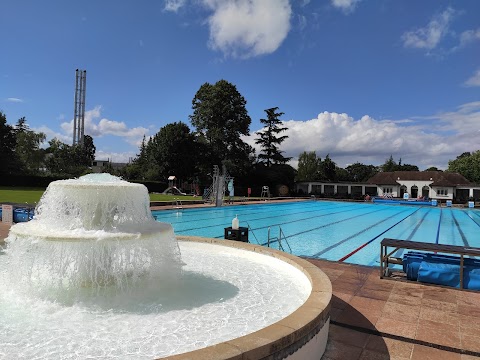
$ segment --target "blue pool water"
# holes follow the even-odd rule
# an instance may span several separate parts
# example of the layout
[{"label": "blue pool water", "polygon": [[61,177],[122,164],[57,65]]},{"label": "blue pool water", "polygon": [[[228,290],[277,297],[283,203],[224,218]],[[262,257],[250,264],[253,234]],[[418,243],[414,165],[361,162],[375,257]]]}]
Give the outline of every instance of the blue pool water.
[{"label": "blue pool water", "polygon": [[[153,215],[160,221],[171,223],[176,234],[218,238],[224,238],[224,228],[231,226],[231,221],[237,214],[240,221],[240,226],[250,226],[249,239],[251,243],[267,243],[268,228],[271,228],[271,236],[278,236],[280,226],[294,254],[300,256],[304,256],[374,266],[379,265],[380,242],[384,237],[423,242],[480,247],[480,211],[473,209],[465,209],[377,204],[321,201],[306,201],[289,203],[230,206],[215,208],[152,211]],[[402,250],[398,251],[397,257],[402,255]]]}]

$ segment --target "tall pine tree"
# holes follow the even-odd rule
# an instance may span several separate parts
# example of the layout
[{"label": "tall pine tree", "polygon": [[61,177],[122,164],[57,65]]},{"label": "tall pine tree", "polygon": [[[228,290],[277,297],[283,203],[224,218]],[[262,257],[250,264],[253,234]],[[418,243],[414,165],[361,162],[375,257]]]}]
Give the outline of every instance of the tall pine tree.
[{"label": "tall pine tree", "polygon": [[279,149],[280,144],[289,137],[285,135],[279,136],[280,133],[287,130],[288,128],[282,126],[283,124],[279,117],[285,114],[282,112],[277,112],[278,107],[273,107],[275,108],[266,109],[267,119],[260,119],[260,122],[265,125],[263,130],[255,133],[260,136],[254,143],[261,145],[261,152],[258,156],[260,162],[264,163],[268,168],[273,164],[284,164],[290,160],[291,158],[284,157]]}]

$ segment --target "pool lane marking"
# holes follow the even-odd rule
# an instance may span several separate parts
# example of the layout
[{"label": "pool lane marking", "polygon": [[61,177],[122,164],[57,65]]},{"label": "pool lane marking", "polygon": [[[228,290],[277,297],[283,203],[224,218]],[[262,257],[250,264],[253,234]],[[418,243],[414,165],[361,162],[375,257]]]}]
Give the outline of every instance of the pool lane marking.
[{"label": "pool lane marking", "polygon": [[[286,206],[290,205],[290,207],[303,209],[306,208],[312,208],[316,204],[308,201],[306,202],[283,203],[277,204],[253,204],[253,206],[248,207],[244,205],[242,206],[238,205],[219,208],[205,208],[183,209],[182,217],[193,217],[198,216],[198,213],[221,214],[227,214],[230,216],[236,214],[244,214],[249,215],[258,214],[262,214],[270,212],[282,212],[284,209],[280,209],[272,211],[267,207],[276,205],[281,206]],[[163,217],[163,221],[168,221],[171,217],[175,218],[178,211],[169,209],[170,210],[152,210],[158,218]],[[203,218],[195,218],[196,221],[200,220],[211,219],[211,216]],[[340,206],[333,204],[327,204],[325,208]],[[166,214],[166,216],[159,216],[162,214]]]},{"label": "pool lane marking", "polygon": [[437,228],[436,240],[435,243],[438,244],[439,242],[440,231],[442,218],[443,211],[442,213],[442,208],[440,208],[440,213],[439,220]]},{"label": "pool lane marking", "polygon": [[404,211],[397,213],[394,214],[384,219],[383,219],[372,225],[367,228],[365,228],[358,232],[344,239],[337,242],[318,252],[310,256],[310,254],[308,257],[318,258],[322,255],[334,248],[348,241],[357,236],[374,227],[408,210],[404,210]]},{"label": "pool lane marking", "polygon": [[[336,224],[353,219],[362,216],[377,212],[384,210],[385,209],[380,209],[365,213],[364,213],[351,217],[339,220],[317,227],[310,229],[305,230],[297,233],[286,236],[283,238],[289,238],[302,234],[316,230],[330,226]],[[264,243],[260,245],[267,245],[268,243]],[[277,241],[271,241],[270,243],[275,242]],[[278,224],[281,225],[283,224]]]},{"label": "pool lane marking", "polygon": [[[188,228],[183,230],[175,230],[178,231],[183,231],[196,230],[204,228],[219,226],[224,226],[226,221],[230,222],[230,216],[234,215],[229,213],[228,215],[229,217],[227,221],[227,215],[221,216],[220,217],[219,223],[212,224],[210,225],[192,228]],[[308,213],[320,213],[323,217],[322,211],[331,209],[330,205],[329,207],[325,207],[320,209],[309,210],[303,211],[297,211],[289,215],[294,215]],[[276,214],[271,216],[262,217],[258,217],[251,219],[248,217],[241,217],[246,213],[240,214],[241,220],[249,221],[258,220],[264,220],[272,218],[276,218],[280,215]],[[172,225],[179,224],[184,224],[188,222],[196,222],[204,220],[208,220],[212,219],[211,215],[210,217],[197,219],[189,220],[185,222],[172,222]],[[350,206],[335,207],[341,210],[347,208],[354,208],[356,205],[348,205]],[[251,212],[246,215],[263,214],[265,212]],[[313,217],[308,217],[307,220]],[[212,216],[217,214],[211,214]],[[331,214],[330,212],[326,215]]]},{"label": "pool lane marking", "polygon": [[340,259],[338,261],[342,262],[350,257],[369,244],[375,240],[379,237],[384,234],[397,225],[415,213],[421,209],[421,207],[419,207],[419,208],[402,219],[372,239],[368,241],[356,249],[351,252]]},{"label": "pool lane marking", "polygon": [[[256,228],[249,228],[252,230],[259,230],[269,228],[276,226],[280,226],[285,224],[289,224],[306,220],[317,219],[326,216],[330,215],[334,215],[350,211],[359,210],[357,209],[349,209],[351,210],[346,210],[333,213],[328,213],[306,218],[299,219],[281,223],[271,224],[263,226]],[[290,238],[294,236],[321,228],[354,218],[359,216],[363,216],[365,214],[361,214],[356,216],[326,224],[320,227],[315,228],[306,230],[301,232],[284,237],[284,239]],[[280,241],[277,240],[270,240],[270,244]],[[258,245],[263,246],[269,244],[266,242]],[[222,236],[216,236],[213,238],[222,238],[223,234]],[[373,212],[382,211],[380,210],[375,210]],[[373,213],[370,212],[366,214]]]},{"label": "pool lane marking", "polygon": [[[336,211],[338,212],[323,213],[309,217],[292,220],[287,222],[272,224],[255,228],[251,228],[251,230],[258,230],[263,229],[274,226],[279,226],[281,225],[308,220],[325,216],[339,214],[345,212],[358,210],[354,208],[356,206],[350,206],[348,210]],[[192,228],[183,230],[178,230],[179,232],[186,231],[195,230],[214,227],[222,225],[223,226],[228,226],[229,223],[224,223],[222,224],[217,224],[200,227],[196,228]],[[257,218],[252,220],[262,220],[274,218],[278,218],[278,214],[274,216],[270,216],[262,218]],[[298,214],[310,212],[317,212],[315,211],[306,211],[304,212],[298,212],[293,214]],[[215,236],[215,238],[220,238],[224,235],[220,236]],[[246,220],[243,221],[248,221],[248,219]]]},{"label": "pool lane marking", "polygon": [[464,212],[476,225],[480,227],[480,224],[476,222],[476,221],[470,214],[470,212]]},{"label": "pool lane marking", "polygon": [[[278,226],[283,224],[287,224],[301,221],[308,220],[325,216],[338,214],[340,213],[357,210],[353,205],[348,207],[343,207],[343,209],[348,208],[348,210],[344,210],[335,212],[325,213],[318,215],[308,217],[281,223],[273,224],[268,225],[256,228],[252,228],[252,230],[257,230],[267,228],[273,226]],[[182,232],[201,229],[214,227],[219,226],[228,226],[229,223],[224,223],[205,226],[180,230],[175,230],[175,232]],[[263,220],[273,218],[278,218],[278,215],[274,216],[270,216],[262,218],[257,218],[253,220]],[[304,212],[298,212],[294,214],[297,214],[311,212],[316,212],[314,211],[306,211]],[[253,221],[248,219],[245,221]],[[218,238],[221,236],[217,236],[214,238]]]},{"label": "pool lane marking", "polygon": [[450,210],[455,224],[459,232],[465,247],[470,247],[470,246],[466,237],[462,229],[461,228],[459,223],[454,214],[452,210]]},{"label": "pool lane marking", "polygon": [[[413,237],[418,230],[421,225],[424,221],[427,216],[431,211],[433,209],[429,208],[428,209],[420,220],[407,238],[407,240],[412,240]],[[398,257],[402,256],[405,249],[401,248],[403,249],[399,249],[396,253],[395,256]]]}]

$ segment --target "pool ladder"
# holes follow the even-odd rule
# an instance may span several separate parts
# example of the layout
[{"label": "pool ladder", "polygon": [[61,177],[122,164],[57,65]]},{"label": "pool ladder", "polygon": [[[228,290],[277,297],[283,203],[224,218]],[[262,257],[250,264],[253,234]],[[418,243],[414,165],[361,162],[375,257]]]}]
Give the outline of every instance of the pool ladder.
[{"label": "pool ladder", "polygon": [[[248,229],[250,234],[255,238],[256,244],[261,245],[262,245],[259,241],[248,222],[246,222]],[[248,242],[252,243],[251,241]]]},{"label": "pool ladder", "polygon": [[175,199],[173,206],[173,208],[177,210],[178,211],[183,210],[183,205],[181,200],[177,199]]},{"label": "pool ladder", "polygon": [[271,229],[269,226],[268,230],[268,234],[267,247],[271,247],[270,245],[273,243],[278,242],[278,246],[281,251],[287,252],[282,244],[286,244],[289,253],[292,253],[292,250],[285,235],[284,235],[283,231],[279,225],[279,233],[278,237],[275,237],[271,236]]}]

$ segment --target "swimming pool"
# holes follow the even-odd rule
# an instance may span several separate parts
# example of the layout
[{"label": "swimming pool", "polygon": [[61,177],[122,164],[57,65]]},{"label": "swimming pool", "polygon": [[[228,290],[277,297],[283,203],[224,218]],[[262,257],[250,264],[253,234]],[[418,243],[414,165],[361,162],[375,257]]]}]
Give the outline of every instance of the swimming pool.
[{"label": "swimming pool", "polygon": [[[269,227],[273,236],[278,236],[280,226],[288,242],[294,255],[374,266],[379,264],[380,242],[384,237],[424,242],[480,247],[480,211],[473,209],[465,209],[361,203],[325,201],[305,201],[301,202],[229,206],[214,208],[204,208],[177,210],[152,211],[157,220],[171,223],[176,234],[218,238],[224,238],[224,228],[231,226],[231,221],[237,214],[240,221],[240,226],[250,226],[249,239],[251,243],[267,243]],[[398,250],[397,256],[402,256],[402,250]]]}]

